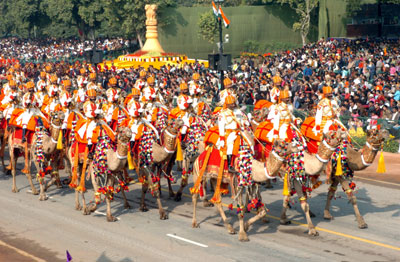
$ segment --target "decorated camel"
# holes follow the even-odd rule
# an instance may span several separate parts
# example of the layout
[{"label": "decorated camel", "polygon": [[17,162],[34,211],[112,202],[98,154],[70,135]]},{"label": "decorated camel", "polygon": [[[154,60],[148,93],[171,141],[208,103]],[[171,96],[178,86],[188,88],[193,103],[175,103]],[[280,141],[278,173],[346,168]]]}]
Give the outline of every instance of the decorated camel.
[{"label": "decorated camel", "polygon": [[[172,157],[175,153],[178,133],[183,124],[182,120],[179,119],[175,120],[169,120],[166,129],[162,132],[161,145],[155,141],[154,132],[144,132],[144,133],[139,144],[140,153],[135,157],[137,160],[136,169],[139,179],[142,183],[142,194],[140,208],[142,212],[148,211],[145,201],[145,195],[150,187],[151,194],[157,199],[160,217],[163,220],[168,219],[168,216],[162,206],[160,196],[160,185],[159,183],[162,170],[155,170],[155,164],[159,168],[161,163],[162,164],[166,165],[167,169],[166,174],[170,171],[170,166],[172,169],[171,161]],[[173,194],[171,185],[168,179],[170,194]]]},{"label": "decorated camel", "polygon": [[[231,179],[231,174],[220,170],[224,168],[223,163],[219,166],[209,165],[204,165],[204,163],[209,161],[209,159],[222,158],[218,150],[209,147],[208,146],[205,151],[206,155],[205,157],[200,156],[196,160],[194,164],[193,176],[195,183],[191,190],[193,205],[193,214],[192,227],[196,228],[199,227],[196,218],[196,213],[197,201],[199,194],[204,198],[205,192],[205,184],[207,180],[213,179],[217,179],[217,185],[223,183],[229,184]],[[297,148],[291,144],[288,145],[285,141],[275,141],[273,149],[266,162],[262,162],[252,159],[251,168],[252,171],[251,178],[255,183],[261,183],[266,181],[268,177],[275,175],[285,161],[286,157],[292,153],[297,151]],[[238,204],[238,213],[240,224],[239,241],[249,241],[245,230],[243,216],[244,209],[241,189],[240,187],[237,194]],[[227,219],[222,207],[220,196],[222,191],[217,188],[212,199],[223,220],[225,226],[230,234],[236,233],[231,224],[227,223]],[[259,209],[258,215],[247,223],[248,227],[257,220],[265,216],[265,213]]]},{"label": "decorated camel", "polygon": [[[89,171],[95,193],[95,203],[86,208],[84,206],[84,214],[88,214],[88,212],[94,212],[101,199],[101,194],[104,194],[107,206],[106,216],[108,222],[113,222],[117,219],[111,214],[111,202],[113,199],[115,192],[121,192],[124,200],[124,207],[129,210],[130,206],[126,197],[125,192],[128,188],[128,182],[124,178],[123,173],[127,163],[128,151],[128,144],[131,138],[132,134],[131,130],[127,127],[119,129],[117,133],[117,146],[114,148],[110,140],[104,136],[100,138],[97,144],[95,153],[93,157],[93,161],[90,162]],[[115,181],[118,180],[117,188],[115,188]]]},{"label": "decorated camel", "polygon": [[[58,184],[60,180],[58,172],[59,162],[63,160],[60,157],[60,153],[56,146],[63,142],[59,141],[60,137],[61,128],[61,124],[64,119],[64,113],[60,111],[50,113],[51,123],[49,130],[49,134],[45,129],[41,128],[35,133],[32,139],[32,145],[30,150],[32,155],[32,161],[34,162],[37,172],[37,177],[39,181],[40,187],[40,191],[39,200],[43,201],[48,199],[48,198],[45,192],[53,183],[58,182]],[[47,174],[51,174],[51,179],[47,184],[45,181],[45,177]]]},{"label": "decorated camel", "polygon": [[[339,146],[345,136],[345,132],[338,130],[340,131],[329,131],[323,138],[322,142],[319,144],[317,154],[312,154],[304,150],[304,148],[300,151],[292,154],[289,158],[285,178],[283,206],[280,218],[280,223],[283,225],[291,224],[286,215],[286,212],[289,206],[290,196],[296,193],[299,197],[300,204],[302,209],[305,214],[309,230],[308,235],[317,236],[318,234],[311,220],[309,205],[307,202],[307,193],[312,191],[312,178],[320,174],[325,168],[333,153],[337,146]],[[300,166],[303,165],[304,169],[299,169],[293,167],[295,166]]]},{"label": "decorated camel", "polygon": [[[36,195],[39,194],[36,188],[33,184],[31,173],[31,159],[32,153],[31,151],[33,143],[33,138],[35,135],[35,128],[49,128],[48,122],[46,118],[36,116],[38,117],[32,117],[28,125],[29,128],[26,132],[24,137],[23,130],[18,126],[10,126],[11,130],[8,137],[8,143],[10,158],[10,163],[7,169],[10,170],[13,178],[12,192],[16,193],[19,191],[16,185],[16,168],[18,157],[22,155],[24,158],[24,163],[25,165],[22,171],[27,177],[32,190],[32,194]],[[53,114],[49,117],[51,117],[50,122],[52,125],[59,126],[62,120],[58,119],[58,114]],[[46,139],[46,141],[42,146],[49,150],[56,146],[51,139]],[[10,123],[14,123],[19,116],[18,114],[14,115],[14,113],[10,120]],[[36,126],[39,118],[44,126],[40,127]],[[57,128],[50,128],[55,131],[53,132],[58,134]]]},{"label": "decorated camel", "polygon": [[[114,182],[112,174],[121,171],[125,166],[127,162],[128,143],[132,135],[132,134],[129,128],[125,128],[119,131],[116,136],[117,144],[115,149],[110,147],[110,143],[105,143],[105,134],[103,129],[100,129],[99,139],[95,149],[94,159],[99,162],[103,161],[104,172],[107,172],[106,182],[107,186],[111,186],[113,189]],[[94,160],[86,159],[85,162],[84,154],[78,153],[81,151],[76,149],[80,144],[73,144],[68,151],[68,156],[72,166],[73,166],[73,176],[71,182],[70,187],[75,188],[75,210],[82,210],[84,215],[88,215],[97,209],[97,203],[89,206],[86,204],[85,195],[86,189],[85,185],[86,173],[86,168],[88,167],[89,174],[92,178],[92,182],[96,193],[99,189],[94,173],[99,173],[99,169],[93,168]],[[111,215],[110,204],[112,197],[113,190],[108,191],[103,192],[110,197],[106,197],[107,205],[107,221],[115,221],[115,218]],[[129,203],[128,205],[123,189],[122,193],[125,203],[125,207],[129,208]],[[79,194],[82,199],[82,207],[79,200],[79,199]],[[106,151],[106,155],[100,155],[105,151]],[[78,186],[76,181],[80,181]]]},{"label": "decorated camel", "polygon": [[[341,185],[353,207],[359,228],[363,229],[368,227],[368,226],[361,215],[357,203],[357,199],[353,192],[355,185],[352,181],[353,177],[353,172],[363,170],[370,166],[373,162],[377,154],[384,142],[389,136],[389,132],[386,130],[380,130],[377,128],[367,131],[367,139],[366,143],[361,150],[357,151],[348,143],[345,143],[337,148],[332,158],[332,170],[330,173],[330,180],[331,184],[329,188],[324,214],[324,218],[328,220],[334,219],[330,212],[330,205],[339,184]],[[339,165],[339,158],[340,160],[340,168]],[[338,169],[342,169],[339,172]]]}]

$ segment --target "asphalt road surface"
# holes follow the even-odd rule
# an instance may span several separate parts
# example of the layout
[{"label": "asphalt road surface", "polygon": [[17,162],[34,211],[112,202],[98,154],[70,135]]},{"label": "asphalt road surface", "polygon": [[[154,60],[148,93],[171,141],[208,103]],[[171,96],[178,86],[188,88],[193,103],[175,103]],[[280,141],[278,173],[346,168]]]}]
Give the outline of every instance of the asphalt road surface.
[{"label": "asphalt road surface", "polygon": [[[187,189],[181,202],[177,203],[168,198],[168,193],[163,191],[162,202],[169,215],[169,220],[160,221],[154,198],[147,196],[150,211],[143,213],[138,210],[140,194],[140,184],[132,184],[127,195],[133,209],[125,210],[121,198],[116,198],[112,205],[113,214],[118,217],[118,221],[111,223],[106,221],[104,203],[99,207],[98,212],[85,216],[81,212],[74,210],[74,192],[68,188],[58,189],[53,187],[48,190],[48,201],[39,201],[37,196],[32,195],[26,177],[19,172],[16,180],[20,193],[11,193],[11,177],[0,171],[0,253],[0,261],[66,261],[66,249],[70,253],[74,261],[118,261],[122,262],[137,261],[311,261],[400,261],[400,184],[398,179],[385,179],[385,174],[372,175],[377,167],[370,167],[368,171],[356,175],[357,193],[359,208],[369,226],[368,229],[358,229],[352,207],[348,202],[343,191],[338,192],[331,209],[334,220],[326,221],[322,218],[328,188],[325,184],[312,193],[312,197],[309,201],[311,210],[317,215],[313,220],[320,235],[316,237],[309,236],[304,216],[296,197],[292,197],[292,209],[287,212],[293,224],[285,226],[280,225],[278,219],[282,204],[282,181],[275,182],[273,189],[263,190],[263,200],[269,209],[268,216],[270,223],[257,222],[248,233],[250,242],[238,242],[238,235],[229,235],[214,208],[205,208],[198,204],[198,220],[200,228],[191,228],[192,205]],[[399,171],[400,155],[391,155],[384,160],[394,176]],[[237,231],[239,227],[235,211],[230,211],[225,207],[226,213]],[[87,199],[91,199],[93,191],[88,190]],[[229,198],[225,197],[222,202],[229,203]],[[22,169],[22,160],[17,168]],[[253,214],[245,214],[246,219]],[[392,164],[398,167],[392,168]]]}]

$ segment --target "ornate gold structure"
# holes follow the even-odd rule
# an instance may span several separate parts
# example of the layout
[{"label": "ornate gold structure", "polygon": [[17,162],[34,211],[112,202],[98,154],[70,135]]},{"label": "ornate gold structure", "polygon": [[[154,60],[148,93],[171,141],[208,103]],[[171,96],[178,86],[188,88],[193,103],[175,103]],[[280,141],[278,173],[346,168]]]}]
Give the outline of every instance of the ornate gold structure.
[{"label": "ornate gold structure", "polygon": [[145,5],[146,15],[146,40],[145,44],[142,49],[142,51],[153,52],[163,53],[165,52],[161,46],[158,39],[158,33],[157,24],[158,24],[156,16],[157,6],[156,4],[147,4]]}]

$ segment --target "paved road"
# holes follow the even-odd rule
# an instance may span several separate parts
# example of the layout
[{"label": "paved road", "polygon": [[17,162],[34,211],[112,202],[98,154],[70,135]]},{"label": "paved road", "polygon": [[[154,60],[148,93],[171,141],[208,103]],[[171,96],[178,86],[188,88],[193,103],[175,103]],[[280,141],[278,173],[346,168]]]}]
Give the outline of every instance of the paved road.
[{"label": "paved road", "polygon": [[[11,193],[11,178],[0,171],[0,205],[3,209],[0,213],[0,261],[65,261],[65,250],[70,251],[74,261],[152,261],[157,260],[172,261],[295,261],[400,261],[400,184],[393,183],[389,188],[384,184],[361,180],[356,181],[358,186],[357,196],[360,210],[369,226],[366,230],[358,229],[351,205],[347,201],[343,192],[339,192],[331,210],[336,219],[328,223],[322,219],[327,187],[323,185],[313,193],[310,203],[311,209],[318,216],[312,219],[320,234],[317,238],[308,236],[304,218],[296,197],[293,200],[293,208],[287,213],[294,223],[287,226],[279,225],[277,218],[280,213],[282,199],[281,194],[282,182],[274,183],[274,189],[263,192],[263,200],[270,210],[268,214],[271,223],[256,223],[249,233],[250,242],[244,243],[239,242],[236,235],[228,235],[214,208],[199,207],[198,218],[202,226],[197,229],[191,228],[192,207],[190,198],[186,197],[179,203],[169,200],[165,191],[162,200],[169,213],[169,220],[163,221],[159,220],[154,198],[147,196],[151,207],[150,212],[143,213],[138,210],[140,188],[139,184],[132,184],[128,196],[133,209],[124,210],[122,201],[118,197],[112,204],[114,213],[120,220],[110,224],[102,214],[105,210],[105,205],[101,205],[97,213],[85,217],[74,209],[74,195],[72,190],[51,188],[48,193],[50,199],[43,202],[29,193],[29,187],[25,176],[18,174],[17,183],[21,192]],[[235,212],[227,210],[226,213],[238,230],[238,225]],[[224,198],[225,203],[229,203],[229,198]],[[191,241],[191,244],[176,237]]]}]

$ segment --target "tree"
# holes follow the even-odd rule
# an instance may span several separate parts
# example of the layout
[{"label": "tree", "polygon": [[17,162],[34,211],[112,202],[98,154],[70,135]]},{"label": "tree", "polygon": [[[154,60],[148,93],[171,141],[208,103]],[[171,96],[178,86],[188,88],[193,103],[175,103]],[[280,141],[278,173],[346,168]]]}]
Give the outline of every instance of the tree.
[{"label": "tree", "polygon": [[217,21],[214,14],[212,10],[209,11],[202,14],[201,13],[198,23],[199,30],[198,32],[198,36],[203,39],[209,42],[210,43],[214,43],[218,32],[218,26]]},{"label": "tree", "polygon": [[303,46],[306,45],[306,39],[309,32],[311,12],[316,8],[319,2],[319,0],[275,0],[279,3],[283,5],[284,4],[288,4],[291,8],[295,10],[296,12],[300,17],[299,21],[293,24],[293,29],[300,32],[302,39]]},{"label": "tree", "polygon": [[[145,26],[145,22],[146,18],[145,13],[145,4],[157,4],[158,8],[157,12],[159,17],[166,8],[177,5],[173,0],[149,0],[145,1],[141,0],[104,0],[105,4],[104,8],[105,12],[104,15],[106,20],[106,24],[110,33],[114,32],[118,32],[126,37],[131,37],[136,36],[138,40],[141,47],[143,47],[143,43],[142,39],[144,35],[146,27]],[[163,21],[158,21],[160,25]]]}]

